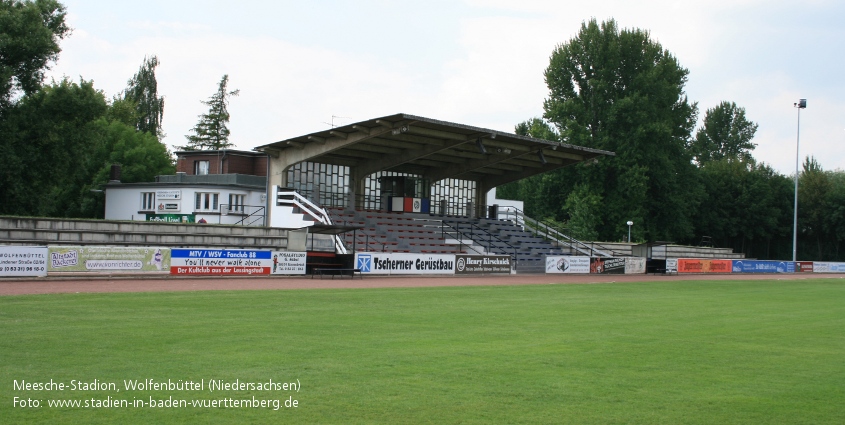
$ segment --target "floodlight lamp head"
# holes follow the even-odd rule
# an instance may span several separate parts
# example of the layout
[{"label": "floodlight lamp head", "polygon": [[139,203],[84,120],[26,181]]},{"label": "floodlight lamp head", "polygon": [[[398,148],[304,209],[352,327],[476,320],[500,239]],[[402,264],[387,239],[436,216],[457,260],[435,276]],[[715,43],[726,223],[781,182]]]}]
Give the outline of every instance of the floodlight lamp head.
[{"label": "floodlight lamp head", "polygon": [[807,103],[806,99],[800,99],[796,104],[795,102],[794,106],[800,109],[805,109],[807,105]]}]

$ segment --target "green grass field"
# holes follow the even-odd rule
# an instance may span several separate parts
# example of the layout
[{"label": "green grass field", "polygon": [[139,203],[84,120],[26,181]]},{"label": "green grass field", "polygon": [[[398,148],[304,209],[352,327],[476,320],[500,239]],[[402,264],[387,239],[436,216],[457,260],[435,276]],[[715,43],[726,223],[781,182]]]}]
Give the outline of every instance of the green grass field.
[{"label": "green grass field", "polygon": [[[757,424],[845,424],[845,282],[835,279],[793,281],[727,281],[624,284],[440,288],[44,295],[0,297],[0,423],[388,423]],[[105,400],[196,400],[231,399],[282,400],[278,411],[270,407],[49,407],[48,399],[100,403]],[[74,381],[112,383],[121,391],[16,391],[14,382],[50,382],[70,383]],[[206,391],[125,391],[123,380],[205,380]],[[208,392],[208,379],[256,383],[299,381],[299,391],[249,389]],[[14,398],[40,400],[41,407],[14,407]],[[299,407],[286,408],[283,400],[296,399]]]}]

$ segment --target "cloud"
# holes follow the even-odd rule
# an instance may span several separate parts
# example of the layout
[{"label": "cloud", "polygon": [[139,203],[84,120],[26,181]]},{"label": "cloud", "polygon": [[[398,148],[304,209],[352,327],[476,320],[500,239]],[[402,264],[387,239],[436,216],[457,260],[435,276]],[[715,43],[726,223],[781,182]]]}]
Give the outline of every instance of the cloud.
[{"label": "cloud", "polygon": [[51,75],[83,76],[110,95],[123,89],[146,55],[157,55],[161,63],[157,73],[160,93],[165,96],[164,128],[169,145],[179,145],[207,107],[200,102],[211,96],[223,74],[229,74],[231,89],[241,89],[241,95],[230,100],[232,140],[241,150],[326,128],[334,115],[346,123],[402,112],[511,132],[516,123],[542,114],[542,103],[548,92],[542,76],[553,47],[574,37],[585,20],[615,18],[621,27],[646,29],[690,71],[687,93],[692,101],[698,101],[702,112],[726,99],[746,108],[748,118],[759,123],[756,156],[786,173],[794,167],[794,101],[803,96],[811,102],[802,115],[802,145],[818,156],[824,168],[845,168],[841,147],[845,132],[842,114],[845,85],[838,76],[845,53],[845,31],[834,17],[842,15],[842,5],[823,1],[802,4],[780,1],[744,0],[623,2],[619,0],[571,4],[534,0],[474,0],[463,3],[447,2],[417,6],[427,25],[402,21],[410,16],[400,8],[344,7],[327,15],[312,7],[288,4],[270,7],[274,14],[294,8],[297,13],[255,18],[229,7],[226,13],[241,13],[228,26],[219,25],[227,20],[211,9],[195,15],[186,5],[146,15],[143,7],[129,14],[105,4],[95,7],[79,2],[69,10],[85,10],[85,15],[71,15],[74,36],[64,41],[62,56]]}]

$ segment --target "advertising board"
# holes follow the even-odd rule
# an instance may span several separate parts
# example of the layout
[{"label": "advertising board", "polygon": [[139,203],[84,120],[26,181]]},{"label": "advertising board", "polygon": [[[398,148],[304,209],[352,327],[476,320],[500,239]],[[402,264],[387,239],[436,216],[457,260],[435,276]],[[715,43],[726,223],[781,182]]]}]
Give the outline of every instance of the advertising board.
[{"label": "advertising board", "polygon": [[682,258],[677,260],[677,273],[731,273],[733,264],[732,260],[695,259]]},{"label": "advertising board", "polygon": [[666,273],[678,273],[678,259],[666,259],[666,268],[665,266]]},{"label": "advertising board", "polygon": [[146,221],[152,222],[175,223],[195,223],[196,221],[195,215],[191,214],[146,214]]},{"label": "advertising board", "polygon": [[788,261],[774,261],[752,260],[733,260],[732,268],[732,272],[737,273],[795,273],[795,263]]},{"label": "advertising board", "polygon": [[355,253],[355,266],[364,274],[455,274],[455,255],[449,254],[396,253],[368,253]]},{"label": "advertising board", "polygon": [[191,249],[173,249],[171,253],[171,275],[238,275],[242,276],[259,275],[301,275],[306,273],[306,252],[291,252],[260,250]]},{"label": "advertising board", "polygon": [[47,269],[48,247],[22,246],[0,246],[0,276],[4,277],[47,276]]},{"label": "advertising board", "polygon": [[306,262],[307,256],[306,252],[284,252],[274,251],[272,258],[272,268],[270,274],[277,275],[302,275],[306,274]]},{"label": "advertising board", "polygon": [[511,257],[507,255],[456,255],[455,274],[479,274],[502,273],[507,274],[511,273],[512,261]]},{"label": "advertising board", "polygon": [[120,247],[98,246],[48,246],[48,273],[57,272],[99,272],[103,273],[124,272],[167,272],[170,267],[170,249],[155,247]]},{"label": "advertising board", "polygon": [[796,272],[803,273],[810,273],[814,272],[814,263],[812,262],[807,261],[803,261],[801,262],[797,262],[796,271]]},{"label": "advertising board", "polygon": [[839,262],[813,262],[813,273],[845,273],[845,263]]},{"label": "advertising board", "polygon": [[591,258],[590,263],[590,273],[599,274],[624,274],[625,270],[626,258]]},{"label": "advertising board", "polygon": [[625,257],[625,263],[624,274],[646,274],[646,258],[636,257]]},{"label": "advertising board", "polygon": [[568,274],[585,274],[590,273],[590,257],[586,256],[546,256],[546,273],[555,274],[565,273]]}]

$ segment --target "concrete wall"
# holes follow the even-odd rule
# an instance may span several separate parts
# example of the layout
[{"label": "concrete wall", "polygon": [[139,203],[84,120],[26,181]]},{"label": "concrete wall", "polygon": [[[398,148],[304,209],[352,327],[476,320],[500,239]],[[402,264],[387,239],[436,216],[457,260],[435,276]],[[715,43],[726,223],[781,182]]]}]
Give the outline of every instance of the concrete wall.
[{"label": "concrete wall", "polygon": [[236,226],[205,224],[180,224],[93,220],[81,220],[15,217],[0,217],[0,245],[84,245],[143,246],[231,248],[288,250],[288,230],[263,227]]}]

